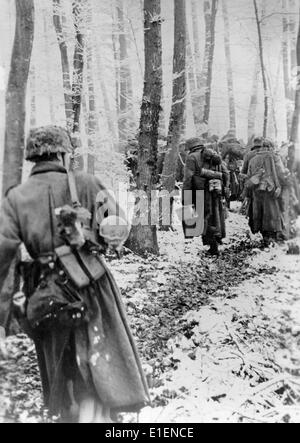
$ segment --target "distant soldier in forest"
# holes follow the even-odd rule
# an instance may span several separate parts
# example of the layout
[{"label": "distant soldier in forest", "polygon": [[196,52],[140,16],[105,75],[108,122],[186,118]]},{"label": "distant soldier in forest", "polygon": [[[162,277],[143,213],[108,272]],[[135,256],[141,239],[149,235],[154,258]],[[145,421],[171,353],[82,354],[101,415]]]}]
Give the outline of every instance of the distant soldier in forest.
[{"label": "distant soldier in forest", "polygon": [[236,201],[240,199],[242,189],[240,176],[241,168],[243,163],[244,151],[243,147],[239,141],[235,138],[227,138],[220,143],[220,148],[223,160],[224,160],[229,171],[230,177],[230,198],[227,202],[229,209],[232,201]]},{"label": "distant soldier in forest", "polygon": [[229,173],[222,160],[221,156],[214,150],[206,147],[201,139],[193,138],[187,141],[187,147],[190,153],[186,160],[185,173],[183,188],[183,205],[196,204],[196,195],[197,191],[204,191],[204,224],[203,241],[204,245],[210,246],[208,253],[211,255],[219,255],[219,246],[226,235],[226,228],[225,224],[226,212],[224,205],[224,198],[229,198]]},{"label": "distant soldier in forest", "polygon": [[[11,190],[4,200],[0,214],[0,291],[11,263],[21,243],[25,245],[33,261],[23,264],[24,290],[13,297],[16,314],[24,329],[35,342],[45,402],[52,416],[60,416],[62,421],[69,422],[94,423],[109,422],[113,411],[137,411],[149,401],[147,386],[141,365],[127,321],[117,285],[103,258],[103,254],[108,247],[118,249],[128,236],[128,229],[121,210],[98,179],[87,174],[67,170],[66,155],[72,151],[71,140],[66,130],[53,126],[31,130],[26,149],[26,159],[35,163],[30,176],[26,183]],[[5,331],[0,324],[0,355],[4,350]],[[117,216],[122,223],[121,232],[117,224]],[[116,226],[106,224],[113,219]]]},{"label": "distant soldier in forest", "polygon": [[273,141],[261,138],[254,139],[254,146],[250,153],[246,156],[243,171],[246,175],[245,188],[244,192],[248,202],[248,214],[250,227],[253,233],[261,233],[263,237],[264,246],[269,246],[270,244],[284,239],[284,221],[283,217],[284,209],[284,203],[282,197],[283,188],[286,184],[286,176],[284,167],[280,157],[275,151]]},{"label": "distant soldier in forest", "polygon": [[295,145],[292,143],[286,142],[288,143],[283,143],[280,149],[280,154],[284,165],[286,169],[286,178],[287,176],[286,184],[283,189],[282,197],[284,204],[284,211],[285,235],[289,240],[296,235],[296,223],[297,219],[300,214],[300,189],[299,185],[300,171],[300,164],[297,162],[295,154]]}]

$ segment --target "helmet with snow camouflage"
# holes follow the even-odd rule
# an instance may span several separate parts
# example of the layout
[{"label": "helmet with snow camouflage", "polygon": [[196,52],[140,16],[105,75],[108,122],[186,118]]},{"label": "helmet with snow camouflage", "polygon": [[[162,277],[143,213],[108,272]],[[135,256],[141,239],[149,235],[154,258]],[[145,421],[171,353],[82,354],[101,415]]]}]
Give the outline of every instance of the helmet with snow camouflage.
[{"label": "helmet with snow camouflage", "polygon": [[265,139],[263,144],[264,148],[266,148],[271,150],[275,148],[275,144],[274,144],[273,140],[272,140],[268,138]]},{"label": "helmet with snow camouflage", "polygon": [[264,142],[264,138],[259,136],[258,136],[254,138],[253,143],[253,147],[263,147]]},{"label": "helmet with snow camouflage", "polygon": [[186,141],[186,151],[190,151],[196,148],[200,147],[204,147],[204,143],[203,140],[197,137],[193,137],[195,138],[191,138]]},{"label": "helmet with snow camouflage", "polygon": [[61,127],[57,126],[50,125],[37,128],[31,130],[29,135],[27,141],[25,152],[25,159],[31,161],[36,161],[40,157],[45,155],[49,155],[59,153],[72,153],[73,150],[70,136],[67,130]]}]

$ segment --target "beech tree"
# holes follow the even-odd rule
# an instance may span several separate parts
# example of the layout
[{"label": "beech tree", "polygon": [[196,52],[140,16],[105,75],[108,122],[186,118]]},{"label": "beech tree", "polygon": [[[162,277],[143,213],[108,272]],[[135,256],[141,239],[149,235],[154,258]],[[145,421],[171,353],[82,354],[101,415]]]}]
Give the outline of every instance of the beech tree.
[{"label": "beech tree", "polygon": [[[61,0],[53,0],[53,20],[56,32],[61,55],[62,72],[65,101],[65,109],[67,125],[74,138],[75,147],[79,148],[81,144],[80,137],[80,122],[83,87],[83,74],[84,66],[85,30],[84,13],[87,7],[87,0],[72,0],[72,16],[75,36],[73,62],[73,68],[72,75],[68,54],[68,49],[63,26]],[[82,158],[78,156],[77,160],[79,169],[83,169],[83,162]]]},{"label": "beech tree", "polygon": [[[15,34],[6,97],[6,121],[4,155],[4,161],[2,191],[4,197],[9,189],[21,183],[24,157],[25,121],[26,97],[27,85],[29,77],[30,65],[34,35],[34,0],[15,0],[16,12],[16,17]],[[4,318],[1,319],[6,328],[9,326],[11,301],[13,293],[17,291],[19,287],[19,278],[16,271],[16,262],[14,262],[0,294],[0,302],[2,307],[1,314]]]},{"label": "beech tree", "polygon": [[173,68],[173,91],[172,106],[170,118],[168,136],[166,157],[165,158],[162,179],[162,187],[171,193],[175,189],[175,178],[178,156],[180,140],[182,136],[184,124],[184,118],[186,98],[186,23],[185,0],[175,0],[175,20]]},{"label": "beech tree", "polygon": [[[296,88],[295,105],[292,123],[291,134],[290,140],[295,143],[300,141],[299,140],[299,131],[300,109],[300,75],[299,68],[298,69],[297,81]],[[300,23],[299,21],[299,26],[297,42],[297,66],[299,67],[300,65]]]},{"label": "beech tree", "polygon": [[53,21],[56,33],[60,51],[61,58],[62,74],[64,94],[65,104],[65,110],[67,126],[71,132],[73,128],[73,107],[72,94],[71,75],[67,44],[63,27],[62,14],[62,9],[61,0],[53,0]]},{"label": "beech tree", "polygon": [[259,53],[261,69],[262,77],[263,81],[264,97],[264,110],[263,133],[263,137],[267,137],[268,126],[269,108],[269,97],[268,84],[266,72],[265,68],[264,53],[263,41],[261,25],[261,19],[259,15],[257,0],[253,0],[256,21],[258,33]]},{"label": "beech tree", "polygon": [[[178,161],[179,149],[180,141],[183,134],[184,124],[184,119],[186,104],[186,17],[185,0],[174,0],[175,4],[174,13],[175,17],[174,24],[174,43],[173,66],[173,90],[172,105],[169,126],[166,153],[162,176],[162,189],[168,191],[168,198],[170,200],[169,194],[175,190],[176,173]],[[172,211],[169,210],[169,205],[165,205],[171,219],[167,221],[163,214],[165,228],[172,225]]]},{"label": "beech tree", "polygon": [[203,116],[202,120],[203,124],[208,125],[209,121],[210,113],[211,96],[211,92],[213,73],[213,66],[215,47],[215,33],[216,21],[218,6],[218,0],[204,0],[204,8],[205,24],[206,34],[205,53],[203,74],[204,96],[204,103]]},{"label": "beech tree", "polygon": [[25,121],[26,94],[30,68],[30,63],[32,51],[34,34],[34,0],[15,0],[16,10],[16,20],[15,35],[11,60],[11,64],[6,96],[6,125],[5,136],[4,161],[2,193],[5,195],[8,189],[15,185],[21,183],[24,151]]},{"label": "beech tree", "polygon": [[252,88],[249,108],[248,115],[248,139],[249,141],[254,134],[255,136],[256,128],[257,107],[258,105],[258,88],[259,82],[260,68],[260,64],[259,57],[257,57],[257,60],[255,64],[252,83]]},{"label": "beech tree", "polygon": [[118,120],[119,132],[119,142],[122,147],[124,147],[130,135],[130,122],[132,119],[132,82],[128,50],[128,43],[126,29],[124,7],[124,0],[117,0],[117,13],[119,32],[119,49],[120,53],[119,57],[120,69],[120,75],[119,79],[120,83],[119,90],[119,116]]},{"label": "beech tree", "polygon": [[231,52],[230,31],[230,26],[229,17],[228,13],[227,0],[222,0],[222,5],[224,25],[224,39],[225,47],[226,67],[227,77],[228,95],[229,107],[230,125],[230,129],[237,131],[236,130],[236,112],[235,108],[234,85],[233,77],[232,60]]},{"label": "beech tree", "polygon": [[149,253],[158,254],[159,250],[157,238],[157,229],[155,224],[152,224],[151,218],[152,208],[152,191],[155,189],[157,181],[157,162],[159,119],[161,108],[162,86],[162,66],[161,13],[161,5],[160,0],[144,0],[144,28],[145,50],[145,69],[144,88],[141,111],[141,115],[139,137],[139,148],[138,152],[136,182],[138,190],[144,192],[146,198],[140,197],[137,202],[139,209],[136,213],[136,217],[141,220],[133,226],[128,244],[131,250],[141,254]]},{"label": "beech tree", "polygon": [[288,136],[290,136],[291,131],[292,119],[293,115],[294,93],[293,89],[291,86],[291,81],[292,63],[290,63],[291,56],[290,47],[290,41],[289,34],[290,30],[289,21],[287,17],[287,1],[283,0],[282,5],[283,14],[282,19],[283,34],[282,45],[282,50],[283,58],[282,56],[283,65],[284,85],[286,105],[286,112],[287,126]]}]

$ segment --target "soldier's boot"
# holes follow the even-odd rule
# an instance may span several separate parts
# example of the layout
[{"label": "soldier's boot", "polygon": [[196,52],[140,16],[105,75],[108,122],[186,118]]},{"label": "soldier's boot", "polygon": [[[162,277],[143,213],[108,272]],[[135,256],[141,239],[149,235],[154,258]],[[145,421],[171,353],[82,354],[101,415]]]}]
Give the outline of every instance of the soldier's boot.
[{"label": "soldier's boot", "polygon": [[219,254],[219,246],[217,241],[215,240],[214,239],[211,243],[210,248],[208,252],[209,255],[215,256],[219,256],[220,252]]}]

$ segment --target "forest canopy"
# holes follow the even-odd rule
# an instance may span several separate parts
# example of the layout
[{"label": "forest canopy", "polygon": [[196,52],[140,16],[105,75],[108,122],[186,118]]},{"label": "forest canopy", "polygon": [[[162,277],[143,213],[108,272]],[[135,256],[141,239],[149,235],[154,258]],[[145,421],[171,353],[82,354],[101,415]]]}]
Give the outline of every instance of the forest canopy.
[{"label": "forest canopy", "polygon": [[[39,0],[34,3],[34,36],[26,100],[26,134],[30,127],[54,123],[66,126],[66,111],[64,95],[67,85],[75,91],[78,86],[73,70],[78,35],[84,44],[81,55],[83,66],[81,111],[79,124],[82,151],[86,168],[104,175],[109,184],[116,177],[125,173],[121,156],[129,140],[136,138],[138,133],[144,80],[144,34],[143,1],[131,0],[98,1],[92,0],[81,1],[79,10],[74,14],[74,2],[66,0]],[[288,125],[293,113],[295,85],[297,80],[296,48],[299,10],[297,0],[257,0],[257,6],[263,44],[266,88],[264,92],[259,60],[259,41],[253,0],[233,0],[205,1],[185,0],[186,14],[186,75],[187,79],[185,127],[183,137],[194,136],[196,131],[209,129],[212,134],[223,136],[235,124],[238,138],[247,141],[251,131],[263,133],[264,100],[268,97],[268,136],[276,139],[279,143],[288,139]],[[174,2],[169,0],[161,0],[162,58],[163,84],[159,136],[167,136],[172,103],[173,86]],[[16,12],[15,0],[1,0],[0,101],[0,144],[1,166],[3,157],[5,124],[5,92],[8,80],[15,32]],[[193,104],[200,102],[207,91],[207,69],[211,71],[209,122],[204,118],[199,122],[193,113]],[[208,22],[214,29],[214,47],[212,65],[205,65],[207,54]],[[63,75],[61,43],[64,43],[66,59],[69,70],[67,82],[65,71]],[[96,158],[96,167],[89,158],[88,153]],[[60,36],[55,15],[61,27]]]}]

